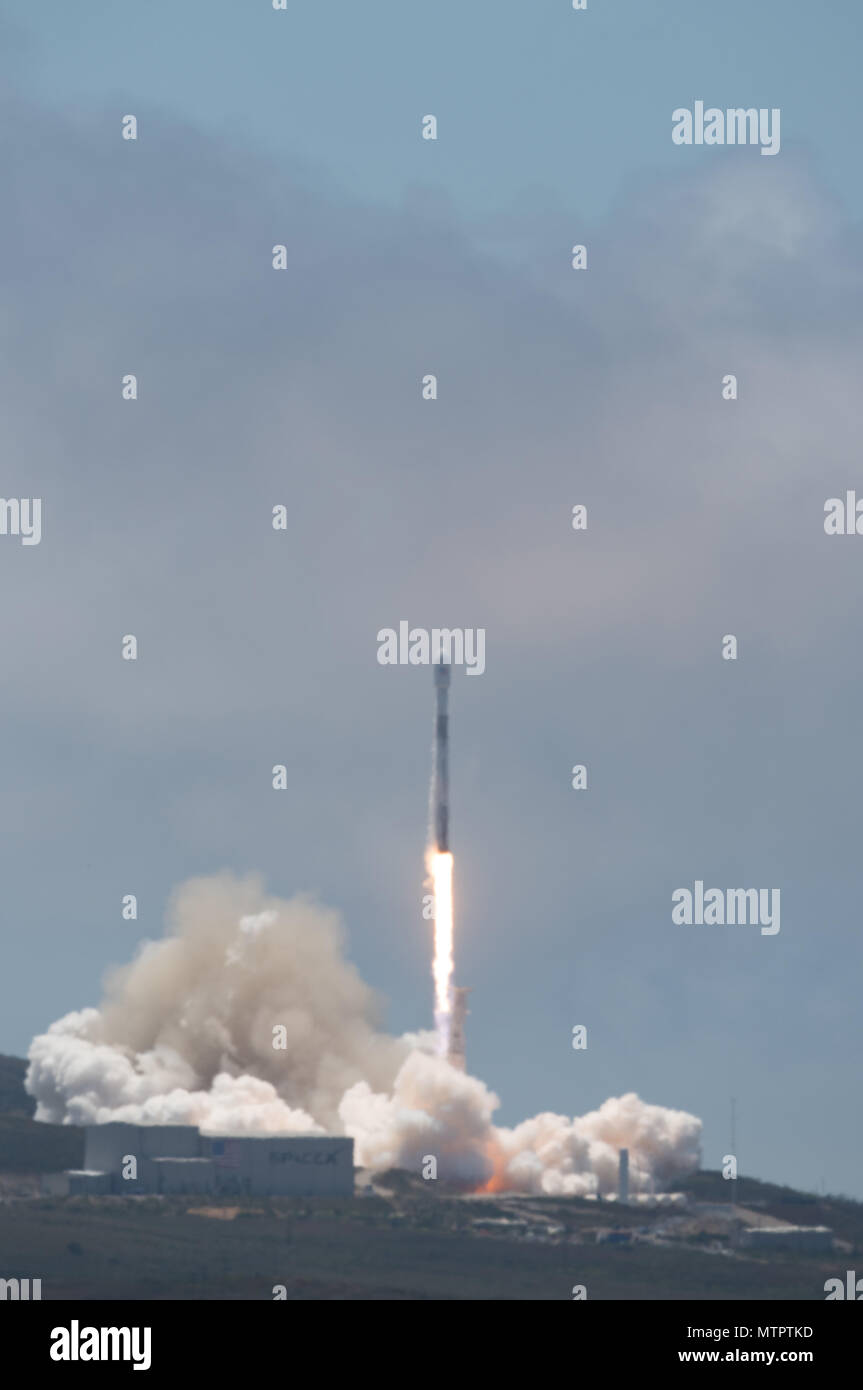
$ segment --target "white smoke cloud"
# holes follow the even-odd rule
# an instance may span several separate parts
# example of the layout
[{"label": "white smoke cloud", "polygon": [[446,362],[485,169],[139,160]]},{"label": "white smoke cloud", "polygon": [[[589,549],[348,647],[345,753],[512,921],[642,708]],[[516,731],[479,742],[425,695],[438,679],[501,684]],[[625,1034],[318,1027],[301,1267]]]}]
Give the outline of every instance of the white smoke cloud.
[{"label": "white smoke cloud", "polygon": [[551,1113],[543,1113],[513,1128],[495,1131],[500,1153],[497,1170],[507,1188],[552,1194],[585,1195],[593,1191],[616,1191],[620,1148],[629,1148],[630,1190],[649,1191],[652,1182],[659,1188],[699,1167],[701,1122],[688,1113],[645,1103],[631,1093],[605,1101],[598,1110],[573,1120]]},{"label": "white smoke cloud", "polygon": [[[419,1173],[425,1155],[437,1157],[439,1177],[468,1186],[578,1195],[615,1188],[619,1147],[629,1148],[631,1190],[664,1185],[698,1167],[701,1121],[686,1113],[646,1104],[633,1094],[606,1101],[597,1111],[577,1119],[545,1113],[508,1130],[492,1124],[499,1100],[482,1081],[462,1073],[434,1054],[434,1034],[420,1032],[397,1039],[380,1032],[378,1001],[343,954],[343,932],[336,915],[302,896],[287,902],[265,896],[257,880],[220,876],[189,881],[174,897],[165,938],[143,944],[132,964],[108,973],[102,1005],[66,1015],[31,1043],[27,1087],[37,1101],[37,1119],[60,1123],[188,1123],[218,1134],[339,1132],[355,1138],[357,1164],[379,1172],[397,1166]],[[275,1028],[285,1028],[287,1047],[273,1048]]]},{"label": "white smoke cloud", "polygon": [[411,1052],[392,1081],[391,1094],[377,1094],[363,1081],[346,1092],[339,1111],[345,1132],[355,1137],[357,1163],[376,1171],[398,1166],[420,1173],[424,1156],[436,1156],[439,1176],[474,1187],[484,1186],[493,1173],[489,1147],[494,1133],[491,1118],[500,1101],[482,1082],[453,1068],[444,1058],[419,1051]]}]

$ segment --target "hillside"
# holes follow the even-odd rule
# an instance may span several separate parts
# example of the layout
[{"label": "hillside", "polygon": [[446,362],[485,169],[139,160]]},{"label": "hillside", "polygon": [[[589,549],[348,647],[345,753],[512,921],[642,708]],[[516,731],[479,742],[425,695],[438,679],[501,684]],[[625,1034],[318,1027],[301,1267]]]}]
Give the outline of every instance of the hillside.
[{"label": "hillside", "polygon": [[43,1299],[272,1299],[274,1285],[285,1284],[288,1299],[379,1300],[571,1300],[573,1284],[585,1284],[590,1299],[639,1300],[823,1300],[825,1280],[846,1269],[846,1254],[741,1256],[697,1236],[620,1248],[596,1244],[595,1233],[604,1220],[585,1204],[549,1199],[520,1199],[520,1215],[532,1212],[536,1231],[562,1225],[565,1235],[553,1239],[476,1229],[476,1219],[506,1219],[512,1212],[506,1203],[430,1196],[393,1199],[359,1195],[352,1199],[269,1199],[238,1207],[223,1201],[183,1198],[40,1198],[0,1203],[0,1244],[8,1270],[39,1269],[43,1281]]},{"label": "hillside", "polygon": [[37,1174],[82,1166],[84,1153],[84,1131],[70,1126],[48,1125],[34,1121],[35,1101],[23,1090],[27,1063],[23,1059],[0,1055],[0,1195],[9,1191],[8,1177],[30,1174]]},{"label": "hillside", "polygon": [[[155,1197],[41,1197],[38,1175],[83,1164],[83,1130],[38,1123],[24,1112],[23,1062],[0,1058],[0,1244],[7,1269],[39,1269],[45,1298],[128,1299],[271,1299],[274,1284],[286,1285],[288,1299],[474,1299],[523,1300],[570,1299],[573,1284],[585,1284],[591,1299],[824,1299],[824,1280],[844,1272],[863,1251],[863,1204],[845,1198],[820,1197],[745,1177],[737,1183],[737,1206],[731,1207],[729,1186],[717,1172],[700,1172],[681,1185],[691,1198],[684,1209],[629,1207],[578,1199],[514,1195],[463,1197],[402,1171],[383,1175],[352,1198],[247,1199],[238,1207],[229,1198]],[[831,1253],[748,1252],[736,1247],[735,1232],[745,1225],[772,1222],[829,1226],[837,1244]],[[627,1245],[601,1243],[605,1232],[629,1231]]]},{"label": "hillside", "polygon": [[24,1078],[27,1068],[26,1060],[0,1054],[0,1115],[8,1114],[33,1115],[36,1107],[35,1102],[24,1089]]}]

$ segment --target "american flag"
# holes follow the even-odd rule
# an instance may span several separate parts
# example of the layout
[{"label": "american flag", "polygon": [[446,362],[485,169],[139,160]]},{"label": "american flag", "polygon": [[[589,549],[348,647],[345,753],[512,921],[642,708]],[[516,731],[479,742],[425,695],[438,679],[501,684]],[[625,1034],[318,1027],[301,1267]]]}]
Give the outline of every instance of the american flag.
[{"label": "american flag", "polygon": [[211,1140],[211,1155],[217,1166],[225,1168],[236,1168],[240,1166],[241,1145],[236,1139]]}]

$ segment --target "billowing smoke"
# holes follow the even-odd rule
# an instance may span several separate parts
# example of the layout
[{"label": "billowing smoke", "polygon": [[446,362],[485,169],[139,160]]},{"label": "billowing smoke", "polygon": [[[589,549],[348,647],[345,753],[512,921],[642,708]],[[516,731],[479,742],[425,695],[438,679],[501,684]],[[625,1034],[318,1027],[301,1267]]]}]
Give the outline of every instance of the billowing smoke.
[{"label": "billowing smoke", "polygon": [[[173,897],[165,939],[145,943],[131,965],[108,974],[101,1008],[69,1014],[32,1042],[27,1084],[39,1102],[38,1118],[82,1124],[112,1120],[194,1124],[218,1133],[291,1132],[338,1128],[338,1105],[346,1090],[362,1079],[387,1088],[410,1048],[379,1030],[375,997],[343,955],[343,935],[336,915],[301,897],[286,903],[265,897],[257,880],[221,876],[190,881]],[[285,1048],[274,1047],[274,1029],[284,1028]]]},{"label": "billowing smoke", "polygon": [[426,1155],[436,1156],[439,1177],[473,1188],[580,1194],[615,1188],[619,1147],[630,1149],[630,1188],[661,1187],[698,1167],[701,1122],[688,1114],[645,1104],[632,1094],[607,1101],[596,1112],[577,1119],[544,1113],[509,1130],[492,1124],[499,1100],[481,1081],[457,1070],[437,1054],[431,1032],[394,1038],[380,1031],[377,999],[343,955],[343,932],[337,916],[302,896],[287,902],[265,896],[258,880],[221,876],[190,881],[174,897],[164,940],[145,943],[132,963],[107,975],[102,1006],[68,1014],[32,1041],[27,1082],[41,1120],[79,1124],[120,1120],[143,1123],[189,1123],[215,1134],[338,1132],[355,1137],[357,1164],[378,1171],[398,1166],[419,1173]]}]

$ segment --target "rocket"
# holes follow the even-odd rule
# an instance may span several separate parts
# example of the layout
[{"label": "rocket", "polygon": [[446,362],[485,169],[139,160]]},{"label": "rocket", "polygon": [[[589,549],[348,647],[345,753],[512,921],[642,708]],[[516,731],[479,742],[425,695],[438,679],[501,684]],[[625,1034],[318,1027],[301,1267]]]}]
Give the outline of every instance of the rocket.
[{"label": "rocket", "polygon": [[434,802],[433,811],[433,830],[436,850],[440,853],[449,852],[449,776],[448,753],[448,693],[450,681],[450,666],[441,662],[433,666],[436,697]]},{"label": "rocket", "polygon": [[[436,919],[435,941],[436,1021],[440,1050],[452,1066],[462,1071],[466,1070],[465,1027],[469,989],[452,985],[453,964],[452,863],[449,842],[449,769],[448,696],[450,681],[450,665],[441,660],[433,666],[436,701],[434,749],[434,768],[431,816],[434,850],[438,856],[445,855],[441,879],[444,909],[442,916]],[[438,973],[440,963],[444,971],[442,981]],[[437,895],[439,879],[435,878],[435,890]]]}]

